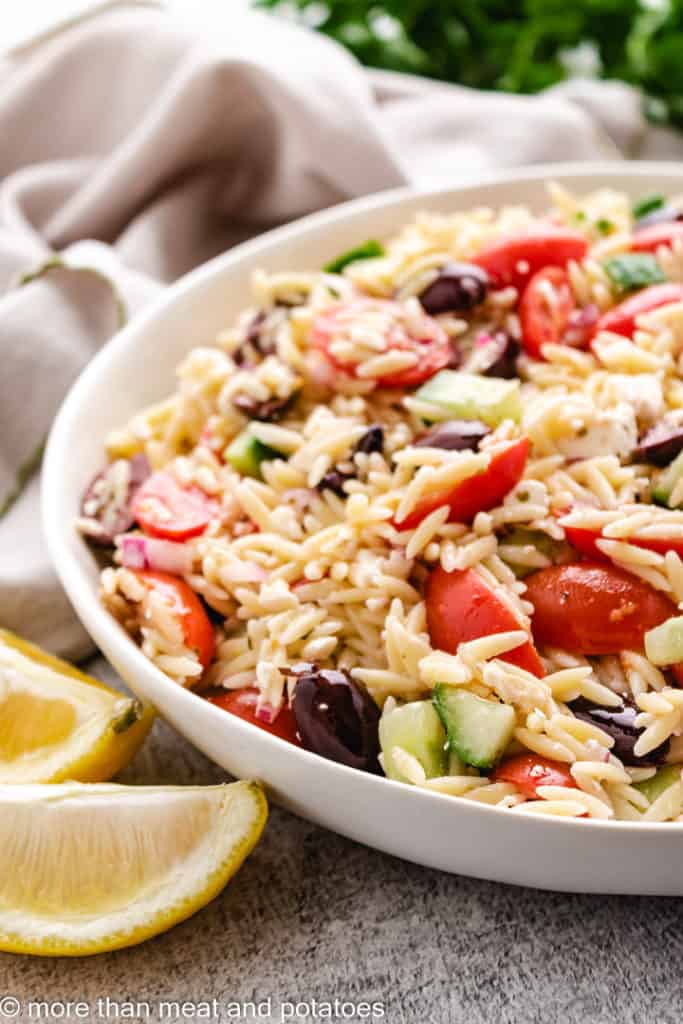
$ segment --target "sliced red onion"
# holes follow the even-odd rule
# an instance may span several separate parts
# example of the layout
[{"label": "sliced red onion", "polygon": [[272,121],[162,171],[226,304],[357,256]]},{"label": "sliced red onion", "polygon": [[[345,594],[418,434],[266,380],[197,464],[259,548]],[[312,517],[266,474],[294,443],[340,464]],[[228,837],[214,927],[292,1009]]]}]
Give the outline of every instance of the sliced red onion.
[{"label": "sliced red onion", "polygon": [[594,329],[600,317],[600,311],[596,304],[590,304],[582,308],[576,310],[570,314],[567,327],[562,337],[562,343],[572,347],[584,348],[594,333]]},{"label": "sliced red onion", "polygon": [[188,544],[147,537],[140,534],[125,534],[116,538],[116,542],[123,566],[133,570],[151,569],[182,576],[192,571],[192,552]]}]

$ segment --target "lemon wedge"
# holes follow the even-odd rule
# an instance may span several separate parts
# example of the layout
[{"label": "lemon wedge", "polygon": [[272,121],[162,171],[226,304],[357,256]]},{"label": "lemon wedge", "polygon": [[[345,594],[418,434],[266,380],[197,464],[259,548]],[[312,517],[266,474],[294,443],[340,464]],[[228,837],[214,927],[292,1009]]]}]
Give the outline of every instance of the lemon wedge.
[{"label": "lemon wedge", "polygon": [[205,787],[128,787],[111,784],[85,785],[73,783],[0,787],[0,951],[55,956],[88,955],[134,945],[163,931],[197,911],[220,892],[256,844],[267,819],[267,803],[261,787],[252,781]]},{"label": "lemon wedge", "polygon": [[154,718],[153,710],[91,678],[73,667],[6,631],[0,629],[0,783],[51,783],[71,779],[86,782],[100,782],[111,778],[130,761],[146,737]]}]

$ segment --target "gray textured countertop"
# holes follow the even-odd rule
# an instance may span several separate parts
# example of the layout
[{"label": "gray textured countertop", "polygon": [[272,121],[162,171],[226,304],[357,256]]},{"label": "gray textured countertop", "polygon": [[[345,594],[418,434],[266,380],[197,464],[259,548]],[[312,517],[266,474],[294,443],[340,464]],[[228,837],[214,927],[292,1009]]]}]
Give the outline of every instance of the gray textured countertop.
[{"label": "gray textured countertop", "polygon": [[[21,1000],[88,1001],[93,1009],[88,1020],[159,1020],[159,1000],[197,1001],[196,1019],[221,1021],[258,1019],[245,1014],[235,1018],[236,1003],[270,998],[272,1013],[259,1019],[280,1023],[283,1002],[381,1001],[386,1024],[552,1024],[679,1023],[683,1012],[680,967],[683,950],[682,901],[662,898],[577,896],[538,892],[438,873],[374,852],[273,808],[263,840],[231,885],[207,908],[166,934],[138,947],[88,959],[50,960],[0,955],[0,996],[9,992]],[[161,722],[157,723],[147,745],[120,781],[140,783],[215,783],[225,775]],[[107,997],[119,1003],[119,1017],[113,1002],[100,1013],[96,1000]],[[134,1017],[128,1016],[135,1001],[150,1003]],[[343,1019],[310,1015],[308,1021]],[[29,1020],[26,1007],[14,1020]],[[217,1000],[217,1016],[209,1001]]]}]

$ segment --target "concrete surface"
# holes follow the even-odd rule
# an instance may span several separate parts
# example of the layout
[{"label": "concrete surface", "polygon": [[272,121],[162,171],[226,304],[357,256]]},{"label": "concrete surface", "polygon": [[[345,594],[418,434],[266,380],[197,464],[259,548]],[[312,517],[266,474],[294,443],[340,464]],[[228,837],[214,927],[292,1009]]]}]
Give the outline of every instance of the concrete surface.
[{"label": "concrete surface", "polygon": [[[391,1024],[629,1024],[679,1024],[683,1011],[680,965],[683,952],[682,903],[672,899],[576,896],[537,892],[441,874],[379,854],[273,808],[263,840],[232,884],[209,907],[168,933],[139,947],[89,959],[46,960],[0,955],[0,996],[11,994],[24,1004],[20,1015],[3,1015],[0,998],[0,1020],[104,1020],[203,1019],[217,1021],[381,1021]],[[214,783],[224,774],[160,722],[147,744],[121,781],[140,783]],[[383,1004],[371,1016],[329,1014],[334,1000]],[[53,1001],[51,1014],[27,1008],[30,999]],[[262,1001],[260,1018],[237,1004]],[[63,1011],[67,1000],[88,1002],[88,1009]],[[161,1001],[194,1002],[196,1006],[161,1008]],[[298,1013],[286,1003],[304,1002]]]}]

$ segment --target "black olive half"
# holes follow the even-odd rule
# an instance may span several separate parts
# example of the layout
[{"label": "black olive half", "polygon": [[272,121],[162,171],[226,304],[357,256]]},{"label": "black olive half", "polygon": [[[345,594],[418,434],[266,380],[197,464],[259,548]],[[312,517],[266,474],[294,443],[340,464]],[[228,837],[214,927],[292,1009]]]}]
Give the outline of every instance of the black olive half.
[{"label": "black olive half", "polygon": [[379,737],[378,730],[380,711],[372,699],[344,671],[311,669],[298,675],[292,706],[303,747],[328,759],[365,771],[378,772]]}]

